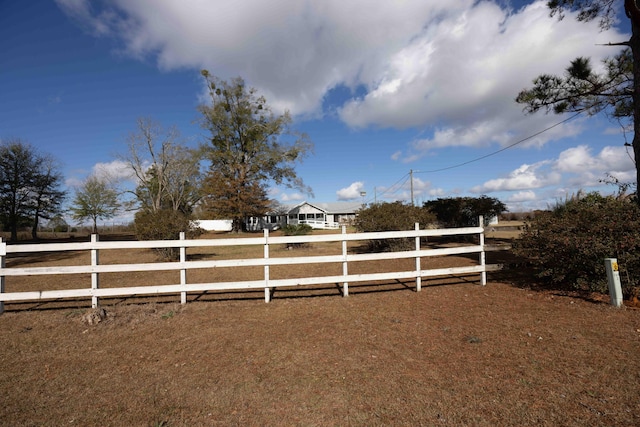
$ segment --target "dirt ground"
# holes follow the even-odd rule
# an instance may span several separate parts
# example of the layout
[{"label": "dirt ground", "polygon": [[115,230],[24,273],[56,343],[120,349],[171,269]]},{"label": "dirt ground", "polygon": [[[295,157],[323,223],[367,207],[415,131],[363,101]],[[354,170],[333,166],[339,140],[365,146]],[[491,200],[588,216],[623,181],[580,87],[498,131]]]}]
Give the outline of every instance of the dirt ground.
[{"label": "dirt ground", "polygon": [[[629,307],[614,309],[603,296],[567,295],[534,289],[522,281],[522,270],[517,276],[504,272],[490,274],[487,286],[480,286],[477,275],[424,280],[422,292],[416,292],[412,282],[352,284],[348,298],[343,298],[335,285],[298,289],[276,289],[271,303],[265,305],[263,291],[190,295],[189,304],[179,305],[176,297],[104,300],[107,318],[94,326],[82,321],[89,302],[9,304],[0,321],[0,425],[24,426],[49,425],[151,426],[289,426],[464,425],[621,426],[640,425],[640,310]],[[111,282],[149,280],[149,277],[112,277]],[[464,257],[447,257],[445,263],[465,264],[472,261]],[[127,259],[153,259],[153,253],[127,254]],[[73,259],[38,259],[37,263],[73,263]],[[37,261],[21,259],[23,266]]]}]

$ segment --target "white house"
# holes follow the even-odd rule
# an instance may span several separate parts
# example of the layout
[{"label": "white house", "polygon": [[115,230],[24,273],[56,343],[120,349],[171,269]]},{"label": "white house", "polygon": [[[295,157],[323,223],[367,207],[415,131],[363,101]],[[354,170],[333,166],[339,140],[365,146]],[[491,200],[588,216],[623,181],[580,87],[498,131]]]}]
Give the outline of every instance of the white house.
[{"label": "white house", "polygon": [[276,230],[286,225],[309,224],[312,228],[321,229],[329,229],[338,228],[343,225],[348,225],[352,223],[356,216],[356,212],[362,208],[362,202],[356,202],[308,203],[306,201],[294,206],[285,206],[278,212],[272,212],[262,217],[251,217],[247,218],[245,223],[247,230],[256,231],[267,229],[272,230]]}]

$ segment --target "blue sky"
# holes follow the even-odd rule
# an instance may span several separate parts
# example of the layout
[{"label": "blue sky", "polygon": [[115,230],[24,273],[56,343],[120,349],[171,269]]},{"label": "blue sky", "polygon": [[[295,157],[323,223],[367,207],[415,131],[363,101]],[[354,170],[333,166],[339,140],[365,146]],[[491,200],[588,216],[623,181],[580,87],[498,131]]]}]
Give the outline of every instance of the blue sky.
[{"label": "blue sky", "polygon": [[100,168],[120,172],[117,154],[126,152],[125,135],[135,130],[137,117],[152,117],[167,126],[177,125],[187,143],[195,147],[207,138],[196,122],[205,87],[199,73],[202,68],[225,80],[239,75],[263,94],[276,112],[288,109],[294,117],[294,128],[309,134],[315,146],[313,154],[297,167],[298,174],[313,191],[313,197],[288,188],[271,188],[273,198],[283,203],[353,200],[377,201],[410,200],[409,172],[413,170],[414,199],[417,203],[439,197],[487,195],[501,199],[512,212],[543,208],[579,190],[613,192],[615,188],[598,183],[609,172],[625,182],[634,180],[634,168],[620,125],[602,116],[576,118],[501,152],[474,162],[565,120],[570,116],[525,115],[514,99],[520,89],[530,86],[533,78],[543,72],[559,74],[575,56],[590,56],[595,66],[617,49],[597,45],[629,39],[626,22],[603,33],[593,24],[578,23],[569,14],[562,22],[549,17],[545,2],[449,0],[436,1],[410,0],[402,2],[340,1],[257,0],[233,1],[106,0],[0,1],[0,139],[20,138],[59,159],[69,189]]}]

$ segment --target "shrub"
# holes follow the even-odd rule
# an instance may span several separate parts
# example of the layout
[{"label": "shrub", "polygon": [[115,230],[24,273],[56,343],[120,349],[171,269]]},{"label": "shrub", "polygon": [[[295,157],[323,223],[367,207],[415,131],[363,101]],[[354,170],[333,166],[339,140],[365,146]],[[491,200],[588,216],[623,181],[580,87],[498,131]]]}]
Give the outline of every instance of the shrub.
[{"label": "shrub", "polygon": [[[401,202],[394,202],[392,203],[376,203],[358,211],[354,225],[359,232],[394,231],[409,230],[413,230],[415,223],[418,223],[424,228],[435,221],[435,217],[430,211],[426,209],[405,204]],[[375,240],[369,241],[370,250],[383,250],[392,251],[413,249],[413,239],[386,239],[382,240]]]},{"label": "shrub", "polygon": [[554,206],[551,211],[537,212],[534,218],[526,224],[521,238],[514,242],[514,252],[529,259],[538,270],[538,276],[553,288],[603,292],[608,290],[604,259],[613,257],[618,259],[624,294],[629,295],[638,284],[640,272],[640,210],[636,204],[610,196],[604,197],[596,193],[591,193],[584,196],[579,195]]},{"label": "shrub", "polygon": [[[193,226],[188,216],[181,212],[172,210],[162,210],[154,212],[147,210],[142,210],[136,213],[134,221],[136,237],[140,240],[175,240],[179,239],[180,232],[185,232],[187,238],[192,238],[196,237],[202,233],[202,229]],[[155,250],[163,259],[177,259],[179,254],[178,248],[156,248]]]},{"label": "shrub", "polygon": [[307,235],[311,233],[313,229],[309,224],[297,224],[299,225],[286,224],[282,229],[284,236],[290,236]]},{"label": "shrub", "polygon": [[[307,235],[311,233],[313,229],[309,224],[296,224],[298,225],[286,224],[282,229],[284,236],[296,236]],[[289,243],[286,247],[290,249],[293,248],[297,248],[306,246],[306,243]]]},{"label": "shrub", "polygon": [[423,206],[435,214],[440,224],[446,227],[464,227],[477,225],[478,217],[482,215],[486,224],[493,217],[498,216],[507,210],[505,205],[497,199],[483,195],[477,198],[471,197],[441,198],[425,202]]}]

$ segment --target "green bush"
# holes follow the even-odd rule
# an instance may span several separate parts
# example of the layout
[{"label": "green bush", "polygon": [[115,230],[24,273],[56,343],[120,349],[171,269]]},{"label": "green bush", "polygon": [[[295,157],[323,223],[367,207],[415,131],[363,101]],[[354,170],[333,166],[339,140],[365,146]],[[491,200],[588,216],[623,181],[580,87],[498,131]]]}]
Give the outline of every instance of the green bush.
[{"label": "green bush", "polygon": [[[309,224],[299,224],[295,225],[291,224],[286,224],[282,229],[284,236],[298,236],[307,235],[311,233],[313,229]],[[288,243],[286,247],[290,249],[295,248],[307,247],[307,243]]]},{"label": "green bush", "polygon": [[300,224],[296,225],[288,224],[281,228],[285,236],[290,236],[307,235],[311,233],[313,229],[309,224]]},{"label": "green bush", "polygon": [[[435,216],[427,209],[405,204],[401,202],[394,202],[392,203],[376,203],[358,211],[354,224],[356,228],[359,232],[368,232],[414,230],[415,223],[419,223],[422,229],[435,221]],[[408,250],[413,249],[413,239],[385,239],[383,240],[371,240],[369,244],[370,249],[376,251],[389,251]]]},{"label": "green bush", "polygon": [[553,288],[601,292],[605,294],[608,290],[604,258],[617,258],[624,292],[627,296],[636,290],[640,276],[640,210],[637,204],[610,196],[604,197],[596,193],[591,193],[584,196],[577,196],[556,205],[551,211],[537,212],[535,217],[527,223],[521,238],[514,242],[514,253],[527,258],[538,270],[538,276]]},{"label": "green bush", "polygon": [[[179,239],[180,232],[185,232],[187,238],[194,238],[201,234],[203,230],[197,227],[194,227],[188,216],[181,212],[170,210],[162,210],[155,212],[147,210],[141,210],[135,214],[134,223],[136,236],[138,240],[175,240]],[[156,248],[155,250],[163,259],[177,259],[179,255],[178,248]]]},{"label": "green bush", "polygon": [[481,214],[484,218],[485,226],[492,217],[498,216],[507,210],[505,205],[498,199],[483,195],[479,197],[438,198],[438,199],[425,202],[423,206],[435,214],[439,223],[445,227],[461,227],[474,226],[478,225],[478,219]]}]

